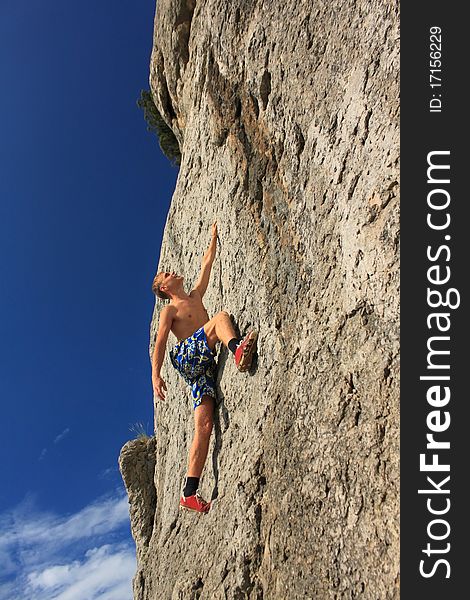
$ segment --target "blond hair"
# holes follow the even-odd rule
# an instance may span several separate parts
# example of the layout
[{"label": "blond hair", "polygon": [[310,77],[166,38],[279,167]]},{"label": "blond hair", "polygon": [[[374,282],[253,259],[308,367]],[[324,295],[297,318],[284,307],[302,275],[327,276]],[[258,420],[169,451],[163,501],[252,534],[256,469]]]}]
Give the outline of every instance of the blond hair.
[{"label": "blond hair", "polygon": [[168,295],[160,289],[161,281],[163,280],[165,272],[159,272],[154,278],[152,286],[152,292],[159,298],[163,300],[168,300],[170,299]]}]

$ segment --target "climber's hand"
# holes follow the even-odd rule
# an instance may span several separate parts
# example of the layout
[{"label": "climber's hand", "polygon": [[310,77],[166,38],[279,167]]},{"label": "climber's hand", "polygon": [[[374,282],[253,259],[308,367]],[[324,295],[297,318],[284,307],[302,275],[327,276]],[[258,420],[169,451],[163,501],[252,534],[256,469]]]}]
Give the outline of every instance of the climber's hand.
[{"label": "climber's hand", "polygon": [[154,392],[160,399],[165,400],[165,392],[167,389],[166,383],[165,382],[161,377],[156,375],[152,375],[152,380]]},{"label": "climber's hand", "polygon": [[217,237],[218,232],[217,227],[217,222],[215,221],[212,225],[211,231],[212,233],[212,237]]}]

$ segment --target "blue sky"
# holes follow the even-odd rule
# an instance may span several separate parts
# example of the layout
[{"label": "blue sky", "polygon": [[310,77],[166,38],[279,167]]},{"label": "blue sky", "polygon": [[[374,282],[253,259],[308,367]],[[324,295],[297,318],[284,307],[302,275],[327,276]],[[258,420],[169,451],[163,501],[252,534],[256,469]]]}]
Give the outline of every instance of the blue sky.
[{"label": "blue sky", "polygon": [[150,290],[159,255],[162,233],[177,174],[160,151],[155,136],[147,131],[142,112],[136,105],[141,89],[147,89],[155,0],[133,1],[1,0],[0,5],[0,287],[0,446],[2,453],[2,486],[0,490],[0,600],[24,599],[37,600],[130,600],[130,580],[134,572],[134,545],[130,536],[126,497],[116,462],[121,446],[134,435],[128,428],[141,421],[152,431],[153,411],[148,342],[154,299]]}]

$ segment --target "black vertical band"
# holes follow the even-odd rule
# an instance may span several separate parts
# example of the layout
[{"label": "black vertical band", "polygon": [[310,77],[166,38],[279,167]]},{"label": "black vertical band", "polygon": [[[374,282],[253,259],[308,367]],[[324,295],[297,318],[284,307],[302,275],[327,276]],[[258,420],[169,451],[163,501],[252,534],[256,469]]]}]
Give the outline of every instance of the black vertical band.
[{"label": "black vertical band", "polygon": [[470,253],[466,242],[470,237],[466,214],[470,199],[463,182],[469,170],[466,166],[468,120],[465,93],[468,70],[467,25],[460,7],[455,3],[430,1],[422,4],[402,3],[401,88],[401,212],[402,234],[401,267],[401,334],[402,344],[401,427],[401,597],[405,600],[419,598],[457,598],[467,594],[467,534],[469,529],[466,513],[470,492],[466,491],[470,437],[468,413],[469,396],[466,378],[466,341],[468,328],[468,271],[465,267]]}]

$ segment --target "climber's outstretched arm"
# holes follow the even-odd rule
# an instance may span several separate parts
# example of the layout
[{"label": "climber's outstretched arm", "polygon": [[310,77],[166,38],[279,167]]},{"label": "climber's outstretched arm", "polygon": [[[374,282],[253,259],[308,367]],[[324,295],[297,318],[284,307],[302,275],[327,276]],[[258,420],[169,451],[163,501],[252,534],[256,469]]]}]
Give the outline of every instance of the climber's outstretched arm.
[{"label": "climber's outstretched arm", "polygon": [[215,259],[217,242],[217,224],[215,221],[212,226],[212,238],[209,247],[204,256],[202,263],[201,271],[198,279],[194,287],[194,289],[198,291],[202,298],[207,288],[210,276],[212,265]]}]

